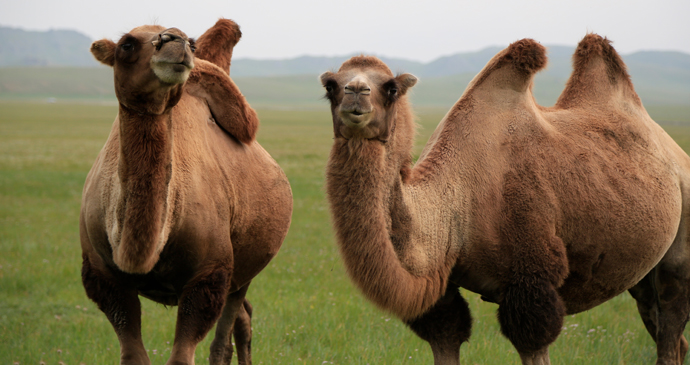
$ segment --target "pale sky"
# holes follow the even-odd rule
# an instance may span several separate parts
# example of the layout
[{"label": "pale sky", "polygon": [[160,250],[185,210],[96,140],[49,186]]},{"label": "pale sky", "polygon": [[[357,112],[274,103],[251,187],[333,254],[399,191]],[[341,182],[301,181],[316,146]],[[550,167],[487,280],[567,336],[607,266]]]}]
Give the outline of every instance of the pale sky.
[{"label": "pale sky", "polygon": [[198,37],[220,17],[231,18],[240,25],[244,36],[235,49],[234,58],[280,59],[304,55],[323,56],[347,55],[358,52],[427,62],[444,55],[479,50],[489,46],[503,46],[522,38],[532,38],[546,45],[574,45],[589,31],[609,38],[620,53],[626,54],[641,50],[674,50],[690,53],[690,0],[583,0],[577,1],[455,0],[349,0],[333,1],[299,0],[241,1],[225,0],[159,1],[137,0],[0,0],[0,25],[22,28],[28,30],[73,29],[81,32],[93,39],[110,38],[115,40],[132,28],[144,24],[156,23],[168,27],[176,27],[193,37]]}]

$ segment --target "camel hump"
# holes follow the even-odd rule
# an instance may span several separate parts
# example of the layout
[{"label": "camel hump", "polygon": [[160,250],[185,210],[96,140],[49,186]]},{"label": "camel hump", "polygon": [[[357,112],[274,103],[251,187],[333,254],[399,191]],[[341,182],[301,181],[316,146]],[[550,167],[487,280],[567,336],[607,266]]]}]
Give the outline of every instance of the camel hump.
[{"label": "camel hump", "polygon": [[[465,92],[466,96],[480,97],[485,96],[495,99],[499,90],[510,90],[519,94],[529,93],[534,75],[547,65],[546,48],[532,39],[523,39],[510,44],[507,48],[495,55],[472,81]],[[502,99],[507,95],[501,95]]]},{"label": "camel hump", "polygon": [[206,32],[197,39],[196,44],[197,49],[195,53],[196,57],[213,63],[217,65],[227,73],[229,74],[230,70],[231,60],[234,47],[239,41],[242,35],[239,25],[229,19],[220,18],[213,27],[209,28]]},{"label": "camel hump", "polygon": [[641,101],[635,92],[625,64],[608,39],[595,34],[591,33],[586,35],[578,45],[572,58],[573,72],[556,104],[557,107],[566,108],[582,104],[589,105],[608,102],[611,98],[623,97],[641,106]]},{"label": "camel hump", "polygon": [[243,143],[248,144],[254,141],[259,125],[258,116],[229,76],[215,64],[201,60],[195,64],[185,85],[185,89],[189,94],[205,100],[217,124],[227,132]]},{"label": "camel hump", "polygon": [[546,48],[532,39],[522,39],[511,44],[499,60],[499,65],[510,65],[516,72],[531,76],[545,67],[547,63]]}]

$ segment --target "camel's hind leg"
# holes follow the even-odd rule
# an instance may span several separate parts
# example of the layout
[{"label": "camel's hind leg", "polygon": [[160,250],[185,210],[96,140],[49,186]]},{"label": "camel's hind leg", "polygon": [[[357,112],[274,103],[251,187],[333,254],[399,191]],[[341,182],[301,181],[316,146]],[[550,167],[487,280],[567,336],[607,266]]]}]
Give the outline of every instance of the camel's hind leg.
[{"label": "camel's hind leg", "polygon": [[233,333],[238,359],[238,365],[251,365],[251,341],[252,337],[251,320],[253,310],[249,301],[245,299],[236,319]]},{"label": "camel's hind leg", "polygon": [[[217,323],[215,336],[210,348],[210,364],[215,365],[229,365],[231,362],[233,351],[232,337],[233,329],[239,327],[245,328],[247,325],[246,311],[244,307],[245,297],[249,285],[247,284],[239,290],[228,295],[223,311],[220,318]],[[238,359],[246,355],[249,350],[249,344],[243,341],[236,340],[236,344],[238,352]],[[244,365],[252,362],[244,362],[240,359],[239,364]]]},{"label": "camel's hind leg", "polygon": [[407,323],[417,335],[429,343],[432,349],[435,365],[446,365],[459,364],[459,352],[461,344],[469,339],[471,332],[471,324],[472,320],[467,302],[462,297],[458,291],[458,288],[449,286],[445,294],[430,310],[420,317]]},{"label": "camel's hind leg", "polygon": [[688,350],[688,344],[683,334],[690,312],[690,279],[681,274],[687,271],[665,265],[663,259],[662,262],[634,287],[630,289],[631,295],[636,299],[639,311],[646,328],[657,345],[657,364],[681,365]]}]

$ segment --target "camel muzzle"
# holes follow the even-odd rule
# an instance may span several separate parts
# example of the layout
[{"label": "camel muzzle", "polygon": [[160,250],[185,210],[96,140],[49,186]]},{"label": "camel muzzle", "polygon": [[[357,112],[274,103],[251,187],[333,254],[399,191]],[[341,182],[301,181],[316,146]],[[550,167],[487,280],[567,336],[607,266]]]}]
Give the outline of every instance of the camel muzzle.
[{"label": "camel muzzle", "polygon": [[183,33],[173,27],[160,33],[152,43],[155,48],[155,52],[151,59],[151,65],[154,72],[162,82],[173,84],[180,84],[185,82],[190,72],[194,66],[194,56],[191,49],[191,44]]}]

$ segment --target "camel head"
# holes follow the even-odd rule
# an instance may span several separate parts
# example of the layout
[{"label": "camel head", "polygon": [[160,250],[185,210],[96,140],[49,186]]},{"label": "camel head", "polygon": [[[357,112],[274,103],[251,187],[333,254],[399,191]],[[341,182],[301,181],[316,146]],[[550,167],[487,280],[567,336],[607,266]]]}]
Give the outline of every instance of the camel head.
[{"label": "camel head", "polygon": [[194,66],[194,41],[177,28],[166,28],[155,25],[139,26],[126,34],[116,43],[110,40],[104,39],[94,42],[91,47],[91,52],[98,61],[114,68],[115,90],[120,104],[139,113],[152,114],[160,114],[172,107],[178,102],[182,94],[182,87]]},{"label": "camel head", "polygon": [[336,73],[326,72],[320,76],[320,80],[326,91],[326,98],[330,101],[333,118],[335,136],[350,139],[354,138],[388,140],[392,131],[397,104],[402,100],[408,89],[416,84],[418,78],[408,73],[395,76],[385,64],[376,57],[366,56],[356,56],[345,62]]}]

